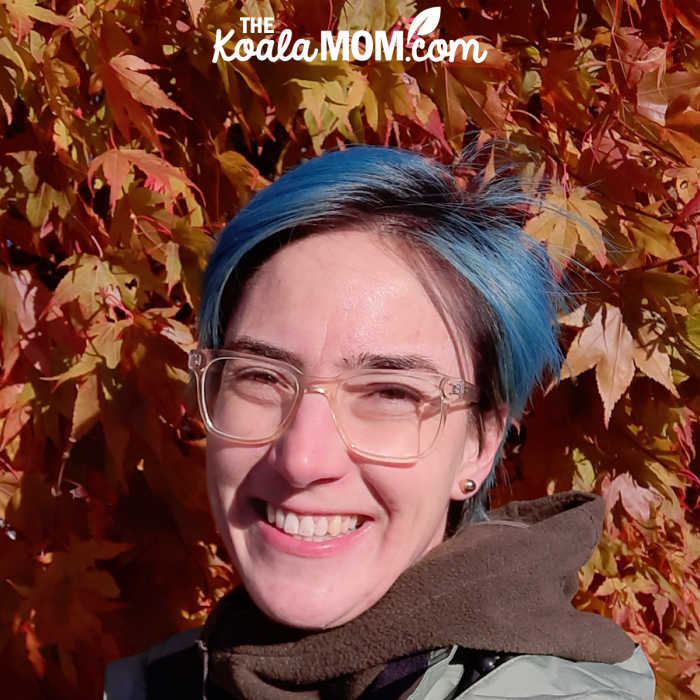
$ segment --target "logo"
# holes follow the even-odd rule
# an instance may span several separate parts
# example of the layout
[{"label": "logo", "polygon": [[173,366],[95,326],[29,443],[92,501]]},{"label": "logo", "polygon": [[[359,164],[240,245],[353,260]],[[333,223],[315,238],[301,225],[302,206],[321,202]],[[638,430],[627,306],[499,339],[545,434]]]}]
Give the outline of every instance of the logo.
[{"label": "logo", "polygon": [[[475,63],[482,63],[487,57],[486,49],[479,51],[479,42],[475,38],[446,40],[438,38],[427,41],[423,38],[436,30],[440,21],[441,7],[431,7],[422,11],[413,18],[405,36],[403,30],[383,31],[360,30],[356,31],[340,30],[335,34],[328,30],[321,31],[320,44],[307,38],[293,40],[291,30],[287,27],[276,38],[266,37],[256,42],[252,37],[243,37],[234,42],[235,30],[231,29],[224,35],[217,27],[212,60],[213,64],[221,59],[225,61],[247,61],[253,58],[262,61],[337,61],[365,61],[373,58],[379,61],[397,60],[407,62],[444,61],[467,60],[470,56]],[[243,33],[274,34],[274,17],[241,17]]]}]

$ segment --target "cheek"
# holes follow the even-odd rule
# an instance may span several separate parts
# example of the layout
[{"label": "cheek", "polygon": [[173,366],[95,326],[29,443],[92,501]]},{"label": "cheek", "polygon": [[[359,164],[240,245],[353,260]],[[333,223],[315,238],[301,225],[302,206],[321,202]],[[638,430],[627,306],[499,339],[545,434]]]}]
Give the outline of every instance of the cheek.
[{"label": "cheek", "polygon": [[385,514],[386,520],[382,528],[382,556],[388,561],[397,562],[402,570],[419,560],[443,539],[451,493],[452,482],[447,464],[441,459],[442,455],[436,453],[410,467],[392,467],[394,473],[374,478],[371,487]]},{"label": "cheek", "polygon": [[407,522],[417,535],[421,529],[440,516],[447,507],[449,502],[454,471],[450,457],[436,449],[413,466],[396,467],[366,467],[365,483],[385,512],[391,526],[399,524],[403,527]]},{"label": "cheek", "polygon": [[235,488],[242,482],[253,467],[262,457],[264,453],[264,449],[243,448],[234,446],[229,442],[210,434],[207,440],[206,453],[206,462],[208,479],[223,488]]},{"label": "cheek", "polygon": [[210,505],[220,526],[227,517],[227,512],[232,506],[237,493],[248,476],[251,470],[260,458],[259,450],[245,449],[233,447],[228,443],[210,435],[208,439],[206,451],[206,481]]},{"label": "cheek", "polygon": [[210,502],[215,512],[219,510],[221,502],[225,499],[226,492],[235,487],[235,481],[232,480],[232,472],[234,471],[230,466],[230,461],[225,458],[226,450],[216,445],[215,441],[209,439],[207,443],[206,458],[206,479]]},{"label": "cheek", "polygon": [[440,513],[449,506],[453,483],[460,471],[466,455],[475,439],[471,440],[466,419],[463,412],[449,416],[437,443],[427,455],[411,466],[372,469],[367,480],[387,511],[402,513]]},{"label": "cheek", "polygon": [[208,440],[206,454],[206,480],[208,496],[210,507],[216,523],[218,531],[224,534],[225,530],[226,515],[225,514],[227,501],[231,501],[227,493],[231,490],[226,484],[226,470],[221,467],[220,460],[221,451],[213,447],[210,440]]},{"label": "cheek", "polygon": [[442,515],[447,510],[452,496],[454,483],[461,471],[465,458],[465,448],[468,448],[467,432],[464,420],[456,415],[454,421],[448,421],[438,443],[430,453],[422,460],[420,474],[413,482],[412,487],[413,498],[417,501],[417,507],[423,512]]},{"label": "cheek", "polygon": [[438,450],[446,464],[450,464],[458,471],[464,459],[468,458],[478,444],[478,434],[472,412],[468,410],[459,410],[447,416],[441,441],[438,445]]},{"label": "cheek", "polygon": [[206,456],[206,479],[208,498],[212,515],[217,529],[232,561],[236,561],[235,533],[242,531],[250,521],[251,513],[243,507],[246,481],[251,471],[261,456],[258,449],[245,449],[233,447],[228,443],[210,435],[207,443]]}]

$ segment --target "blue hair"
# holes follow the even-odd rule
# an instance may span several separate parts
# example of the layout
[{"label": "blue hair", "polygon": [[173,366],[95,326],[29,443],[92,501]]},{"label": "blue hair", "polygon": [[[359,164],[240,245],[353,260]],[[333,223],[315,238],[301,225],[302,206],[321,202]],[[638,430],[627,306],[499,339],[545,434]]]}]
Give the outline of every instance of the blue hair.
[{"label": "blue hair", "polygon": [[[547,376],[559,377],[563,357],[559,342],[558,311],[569,310],[569,296],[544,247],[525,233],[521,225],[527,208],[536,200],[523,192],[517,177],[498,174],[486,183],[473,176],[466,188],[460,173],[476,170],[477,153],[451,168],[413,152],[378,146],[356,146],[318,156],[292,169],[256,195],[221,232],[206,269],[199,316],[200,346],[214,348],[221,344],[231,309],[232,286],[245,284],[241,269],[256,249],[267,251],[255,259],[258,263],[291,240],[312,231],[327,231],[349,225],[389,230],[448,270],[445,276],[453,282],[446,295],[457,299],[450,310],[459,330],[478,339],[477,363],[483,370],[478,375],[493,404],[508,407],[507,423],[520,417],[533,388]],[[482,488],[481,498],[469,499],[479,506],[492,482],[494,474]],[[505,439],[505,432],[494,463],[499,461]],[[470,327],[477,315],[477,333]]]}]

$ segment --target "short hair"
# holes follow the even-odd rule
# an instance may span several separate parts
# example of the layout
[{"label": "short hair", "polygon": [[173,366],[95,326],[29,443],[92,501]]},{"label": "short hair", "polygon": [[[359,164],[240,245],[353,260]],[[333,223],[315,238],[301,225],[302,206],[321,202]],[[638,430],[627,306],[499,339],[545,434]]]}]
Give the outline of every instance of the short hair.
[{"label": "short hair", "polygon": [[447,314],[471,350],[478,385],[482,390],[481,412],[505,406],[507,413],[504,432],[489,475],[477,493],[465,503],[451,504],[447,534],[454,532],[464,520],[485,520],[487,493],[493,483],[511,421],[520,418],[533,388],[547,378],[558,379],[563,358],[559,342],[558,311],[569,311],[569,296],[561,274],[543,246],[523,231],[523,222],[528,208],[537,200],[523,190],[517,176],[499,171],[490,180],[480,176],[478,149],[451,167],[414,152],[382,146],[354,146],[312,158],[289,171],[261,191],[222,229],[206,268],[199,317],[200,347],[220,347],[226,326],[247,280],[268,257],[291,241],[312,233],[359,227],[385,233],[399,242],[402,251],[423,262],[439,294],[430,294],[440,313]]}]

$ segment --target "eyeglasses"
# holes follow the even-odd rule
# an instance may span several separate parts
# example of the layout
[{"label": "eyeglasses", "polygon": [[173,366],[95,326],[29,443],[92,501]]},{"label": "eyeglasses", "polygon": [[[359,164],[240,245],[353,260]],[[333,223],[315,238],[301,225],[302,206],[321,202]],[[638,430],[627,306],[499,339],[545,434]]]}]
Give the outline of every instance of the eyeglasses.
[{"label": "eyeglasses", "polygon": [[360,456],[401,464],[410,463],[423,456],[434,446],[444,426],[449,407],[460,408],[477,404],[480,394],[477,387],[462,380],[428,372],[387,369],[355,369],[327,378],[305,376],[299,369],[285,362],[233,351],[196,349],[189,352],[189,369],[195,374],[199,406],[207,430],[241,445],[262,446],[277,440],[291,424],[305,393],[321,393],[329,402],[333,420],[342,439],[348,448]]}]

